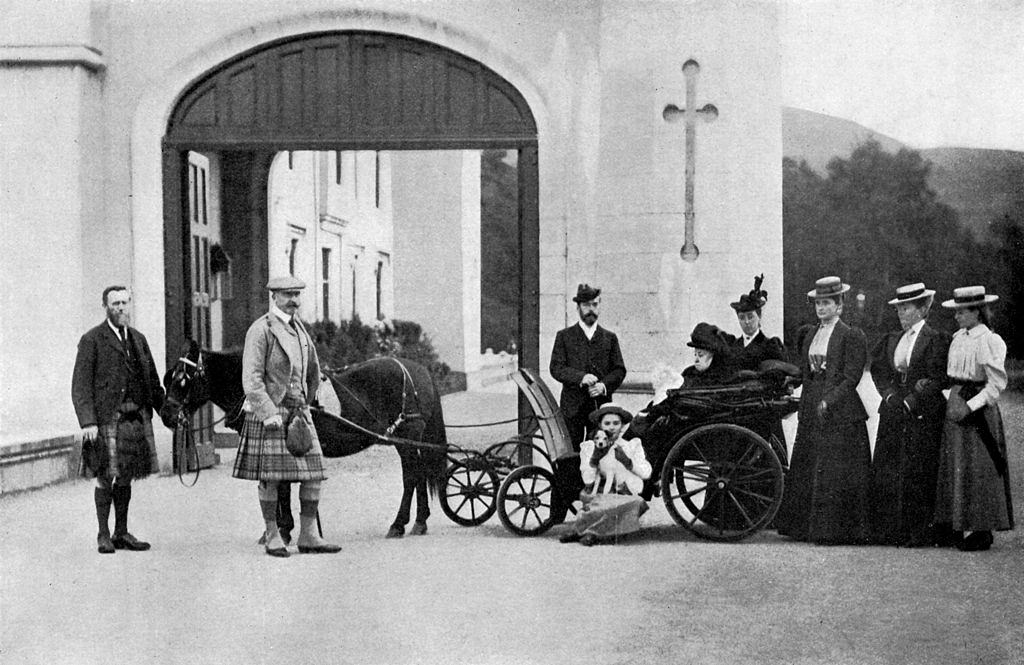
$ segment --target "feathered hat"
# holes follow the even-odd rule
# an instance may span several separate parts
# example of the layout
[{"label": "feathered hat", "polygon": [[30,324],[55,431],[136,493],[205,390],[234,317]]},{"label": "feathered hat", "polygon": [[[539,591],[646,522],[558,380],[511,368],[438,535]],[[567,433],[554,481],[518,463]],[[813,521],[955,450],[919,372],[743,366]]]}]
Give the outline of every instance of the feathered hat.
[{"label": "feathered hat", "polygon": [[755,311],[763,307],[767,300],[768,293],[760,288],[765,278],[763,274],[754,277],[754,285],[752,290],[748,293],[740,296],[739,300],[729,304],[737,313]]}]

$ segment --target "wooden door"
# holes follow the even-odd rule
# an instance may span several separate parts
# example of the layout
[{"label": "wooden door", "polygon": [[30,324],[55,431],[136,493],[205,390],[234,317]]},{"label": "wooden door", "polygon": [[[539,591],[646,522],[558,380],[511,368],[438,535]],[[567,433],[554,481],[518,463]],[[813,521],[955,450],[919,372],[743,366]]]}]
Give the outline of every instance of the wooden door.
[{"label": "wooden door", "polygon": [[[205,157],[190,151],[188,159],[188,200],[190,272],[191,290],[191,333],[203,349],[210,349],[212,336],[210,311],[211,303],[211,280],[210,263],[211,227],[209,215],[209,162]],[[199,468],[208,468],[215,463],[213,428],[213,405],[208,403],[195,412],[192,422],[199,459]]]}]

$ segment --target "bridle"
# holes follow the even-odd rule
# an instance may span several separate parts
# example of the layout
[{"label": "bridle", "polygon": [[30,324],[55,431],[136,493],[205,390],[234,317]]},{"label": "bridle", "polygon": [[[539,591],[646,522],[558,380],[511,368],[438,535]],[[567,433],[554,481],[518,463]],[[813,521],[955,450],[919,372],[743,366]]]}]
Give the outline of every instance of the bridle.
[{"label": "bridle", "polygon": [[[169,390],[167,400],[176,411],[172,447],[175,465],[180,483],[188,487],[194,486],[198,480],[200,471],[198,454],[190,421],[190,415],[185,413],[197,380],[201,380],[207,376],[201,350],[195,362],[185,356],[179,357],[177,365],[171,377],[170,387],[176,385],[185,391],[180,401],[171,397]],[[189,466],[190,456],[194,467],[194,475],[191,483],[185,483],[184,476]]]}]

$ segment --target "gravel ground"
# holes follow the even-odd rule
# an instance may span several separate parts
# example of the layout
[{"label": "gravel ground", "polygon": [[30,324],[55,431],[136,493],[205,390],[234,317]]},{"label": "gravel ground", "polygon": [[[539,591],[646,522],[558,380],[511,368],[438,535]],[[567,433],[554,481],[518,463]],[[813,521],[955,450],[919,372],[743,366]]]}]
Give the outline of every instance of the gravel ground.
[{"label": "gravel ground", "polygon": [[[261,527],[254,484],[230,478],[231,451],[216,469],[205,471],[194,488],[183,488],[173,476],[137,482],[132,508],[132,531],[154,544],[150,553],[96,554],[91,484],[80,480],[0,499],[0,663],[275,663],[602,664],[669,662],[722,664],[873,663],[1024,663],[1024,536],[1020,530],[997,534],[993,551],[972,555],[949,550],[904,550],[874,547],[821,547],[789,542],[768,531],[736,544],[701,543],[673,525],[660,501],[653,502],[642,533],[617,545],[588,548],[557,543],[558,529],[540,538],[519,538],[507,533],[496,519],[472,529],[450,523],[435,503],[428,536],[383,540],[400,496],[400,465],[394,451],[376,447],[353,457],[331,461],[321,509],[326,535],[345,546],[337,556],[294,555],[288,560],[268,558],[255,543]],[[513,396],[452,395],[445,399],[449,423],[477,422],[510,416]],[[1017,515],[1022,514],[1024,399],[1018,392],[1004,397],[1004,414],[1011,445]],[[452,441],[473,445],[502,439],[501,428],[484,431],[451,430]]]}]

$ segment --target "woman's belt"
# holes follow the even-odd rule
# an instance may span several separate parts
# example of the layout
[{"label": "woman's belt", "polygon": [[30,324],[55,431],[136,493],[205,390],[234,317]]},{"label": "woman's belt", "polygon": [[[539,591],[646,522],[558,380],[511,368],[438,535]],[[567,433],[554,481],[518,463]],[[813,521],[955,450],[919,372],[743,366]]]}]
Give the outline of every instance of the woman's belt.
[{"label": "woman's belt", "polygon": [[984,381],[978,381],[961,379],[949,377],[950,384],[955,387],[960,386],[959,395],[964,401],[969,400],[980,393],[986,384]]}]

